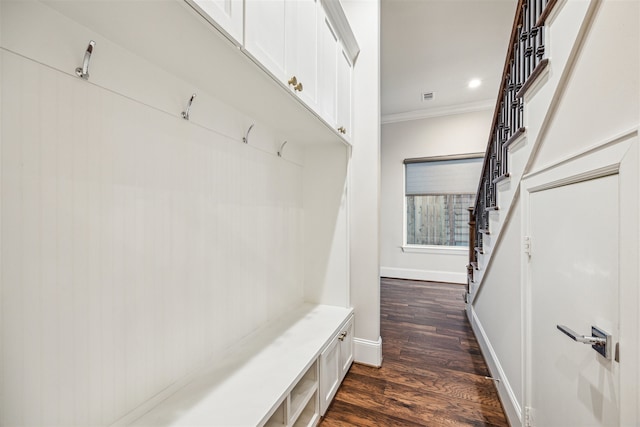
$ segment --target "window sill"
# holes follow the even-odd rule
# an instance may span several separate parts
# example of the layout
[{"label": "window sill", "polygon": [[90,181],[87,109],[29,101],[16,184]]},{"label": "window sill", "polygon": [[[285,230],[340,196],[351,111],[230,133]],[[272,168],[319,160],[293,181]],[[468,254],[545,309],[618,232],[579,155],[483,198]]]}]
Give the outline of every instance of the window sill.
[{"label": "window sill", "polygon": [[469,250],[468,247],[438,246],[409,245],[404,245],[400,247],[404,253],[412,253],[433,254],[456,255],[462,255],[467,254]]}]

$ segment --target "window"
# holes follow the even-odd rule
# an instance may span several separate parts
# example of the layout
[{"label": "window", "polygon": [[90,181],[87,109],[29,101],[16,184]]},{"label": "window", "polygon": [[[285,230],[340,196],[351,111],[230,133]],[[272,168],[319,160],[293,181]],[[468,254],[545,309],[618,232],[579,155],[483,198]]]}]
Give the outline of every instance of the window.
[{"label": "window", "polygon": [[476,155],[443,158],[409,159],[405,161],[406,245],[468,246],[468,207],[473,205],[481,170],[483,158]]}]

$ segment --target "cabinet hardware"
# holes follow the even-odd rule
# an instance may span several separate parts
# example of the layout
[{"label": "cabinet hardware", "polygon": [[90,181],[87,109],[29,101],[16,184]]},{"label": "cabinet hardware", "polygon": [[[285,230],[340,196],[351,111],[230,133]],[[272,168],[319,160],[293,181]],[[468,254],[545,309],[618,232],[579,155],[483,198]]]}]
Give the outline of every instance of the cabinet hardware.
[{"label": "cabinet hardware", "polygon": [[294,90],[297,91],[302,92],[303,90],[303,86],[301,82],[298,83],[298,84],[294,86]]},{"label": "cabinet hardware", "polygon": [[188,102],[188,104],[186,110],[182,112],[182,118],[186,120],[189,120],[190,109],[193,101],[195,99],[196,95],[194,92]]},{"label": "cabinet hardware", "polygon": [[288,85],[296,86],[298,83],[296,76],[292,76],[288,81]]},{"label": "cabinet hardware", "polygon": [[346,134],[346,130],[345,128],[341,126],[342,127],[340,127],[337,129],[339,133],[344,134]]},{"label": "cabinet hardware", "polygon": [[85,53],[82,67],[75,68],[76,75],[84,80],[88,80],[89,76],[89,65],[93,49],[95,46],[95,41],[91,40],[90,41]]},{"label": "cabinet hardware", "polygon": [[338,337],[339,340],[342,341],[346,338],[347,334],[347,331],[343,331]]}]

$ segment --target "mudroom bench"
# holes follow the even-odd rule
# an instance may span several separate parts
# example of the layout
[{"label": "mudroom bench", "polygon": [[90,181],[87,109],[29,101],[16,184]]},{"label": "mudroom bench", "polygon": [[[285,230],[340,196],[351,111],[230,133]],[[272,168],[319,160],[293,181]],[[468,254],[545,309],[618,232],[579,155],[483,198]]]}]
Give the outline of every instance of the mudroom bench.
[{"label": "mudroom bench", "polygon": [[190,377],[188,382],[130,424],[136,426],[312,426],[316,425],[335,393],[353,359],[353,309],[333,306],[305,304],[288,314],[270,323],[241,341],[210,367]]}]

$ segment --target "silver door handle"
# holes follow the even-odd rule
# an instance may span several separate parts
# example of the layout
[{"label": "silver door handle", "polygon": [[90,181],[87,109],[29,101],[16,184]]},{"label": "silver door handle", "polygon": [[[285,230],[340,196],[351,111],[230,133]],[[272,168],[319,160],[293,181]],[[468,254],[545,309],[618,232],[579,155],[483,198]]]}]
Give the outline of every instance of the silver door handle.
[{"label": "silver door handle", "polygon": [[591,345],[593,349],[607,359],[611,359],[611,335],[592,325],[592,335],[588,336],[582,335],[577,333],[568,327],[563,325],[557,325],[557,329],[577,342]]}]

